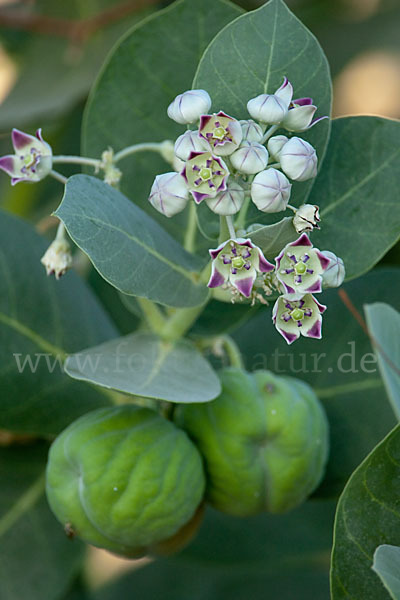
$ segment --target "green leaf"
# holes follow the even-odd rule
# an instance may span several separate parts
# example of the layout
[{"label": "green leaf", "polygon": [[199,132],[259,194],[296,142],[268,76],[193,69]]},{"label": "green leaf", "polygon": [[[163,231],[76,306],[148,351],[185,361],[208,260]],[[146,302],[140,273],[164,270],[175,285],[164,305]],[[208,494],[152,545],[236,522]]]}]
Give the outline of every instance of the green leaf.
[{"label": "green leaf", "polygon": [[[301,96],[312,96],[318,108],[318,115],[329,115],[331,107],[331,83],[328,64],[322,50],[314,36],[306,28],[289,10],[283,0],[271,0],[256,11],[252,11],[238,18],[223,29],[214,39],[208,47],[201,60],[192,87],[207,89],[213,101],[213,110],[217,111],[221,110],[238,119],[248,119],[249,115],[246,107],[248,100],[262,93],[273,93],[282,83],[284,76],[288,77],[294,88],[295,99]],[[309,141],[316,149],[321,163],[329,136],[330,125],[329,120],[324,120],[300,136]],[[293,184],[291,201],[299,204],[305,201],[313,182],[313,180]],[[253,212],[255,221],[259,220],[260,213]]]},{"label": "green leaf", "polygon": [[400,426],[397,426],[371,453],[354,472],[347,484],[339,501],[336,515],[331,570],[331,584],[332,600],[338,600],[350,597],[355,600],[388,600],[389,596],[375,572],[371,569],[376,547],[382,544],[400,545],[400,498],[399,491],[400,469]]},{"label": "green leaf", "polygon": [[255,244],[260,247],[265,255],[269,258],[274,258],[278,255],[285,245],[297,239],[299,235],[293,227],[293,217],[284,217],[282,220],[274,224],[262,227],[249,234],[248,236],[253,242]]},{"label": "green leaf", "polygon": [[91,292],[75,273],[69,272],[59,282],[46,275],[40,260],[49,243],[34,232],[31,226],[4,212],[0,212],[0,276],[2,281],[0,295],[0,375],[1,379],[0,428],[39,434],[53,434],[58,432],[79,416],[97,407],[106,405],[110,402],[104,391],[74,382],[63,373],[63,362],[67,352],[75,352],[83,347],[100,343],[117,335],[117,331]]},{"label": "green leaf", "polygon": [[57,600],[62,598],[77,574],[83,559],[83,545],[77,540],[69,540],[60,525],[50,512],[44,494],[44,471],[48,446],[43,443],[36,443],[32,445],[12,446],[0,449],[0,484],[2,492],[0,499],[0,560],[1,600]]},{"label": "green leaf", "polygon": [[68,180],[63,201],[55,213],[63,222],[75,243],[87,254],[97,270],[109,283],[124,293],[148,298],[154,301],[171,306],[188,307],[202,304],[208,297],[208,288],[202,284],[196,284],[193,272],[202,266],[201,261],[190,255],[150,217],[115,189],[93,177],[82,175],[75,175]]},{"label": "green leaf", "polygon": [[372,568],[380,578],[382,582],[389,592],[393,600],[400,600],[400,547],[383,544],[375,550]]},{"label": "green leaf", "polygon": [[131,394],[180,403],[205,402],[212,400],[221,392],[219,380],[209,364],[188,340],[180,340],[174,343],[165,342],[153,334],[138,333],[117,339],[68,357],[66,364],[66,372],[72,377]]},{"label": "green leaf", "polygon": [[[323,338],[319,341],[302,338],[289,347],[276,330],[271,321],[271,307],[259,310],[257,315],[233,334],[244,356],[247,369],[252,370],[266,368],[280,374],[285,374],[305,380],[314,388],[327,413],[330,427],[330,455],[325,478],[317,494],[322,495],[335,495],[341,492],[349,476],[371,450],[392,428],[396,423],[391,407],[385,396],[385,390],[368,337],[341,300],[335,288],[318,295],[318,300],[328,307],[323,317]],[[400,269],[389,268],[375,270],[362,278],[346,284],[343,288],[359,311],[365,302],[387,301],[400,309],[400,287],[392,285],[400,276]]]},{"label": "green leaf", "polygon": [[[106,63],[91,93],[86,110],[82,134],[84,154],[97,156],[110,145],[116,151],[135,143],[154,141],[158,142],[168,139],[174,140],[186,130],[167,117],[167,107],[177,94],[191,88],[193,77],[203,51],[217,32],[231,20],[241,13],[241,9],[225,0],[179,0],[170,6],[143,21],[131,30],[116,47]],[[125,158],[120,164],[124,173],[121,183],[121,190],[171,232],[176,239],[182,240],[188,217],[186,211],[171,220],[155,212],[147,200],[154,177],[160,173],[171,171],[171,167],[156,154],[142,153]]]},{"label": "green leaf", "polygon": [[250,518],[237,518],[207,508],[204,521],[196,538],[182,553],[167,560],[157,561],[122,578],[117,582],[106,587],[95,595],[95,600],[111,600],[115,598],[137,597],[141,600],[152,600],[157,597],[166,600],[225,600],[264,600],[268,598],[287,600],[308,600],[312,597],[327,598],[329,593],[328,575],[329,552],[334,510],[334,503],[312,501],[286,515],[261,515]]},{"label": "green leaf", "polygon": [[364,307],[368,327],[372,337],[373,346],[377,357],[380,370],[386,389],[387,393],[393,409],[400,421],[400,314],[389,305],[382,303],[375,303]]},{"label": "green leaf", "polygon": [[396,196],[400,185],[400,150],[398,142],[400,131],[400,123],[379,117],[347,117],[333,121],[332,134],[324,164],[312,190],[309,202],[321,206],[321,230],[313,232],[313,243],[322,250],[331,250],[343,258],[346,269],[346,277],[350,280],[370,270],[400,237],[400,205]]}]

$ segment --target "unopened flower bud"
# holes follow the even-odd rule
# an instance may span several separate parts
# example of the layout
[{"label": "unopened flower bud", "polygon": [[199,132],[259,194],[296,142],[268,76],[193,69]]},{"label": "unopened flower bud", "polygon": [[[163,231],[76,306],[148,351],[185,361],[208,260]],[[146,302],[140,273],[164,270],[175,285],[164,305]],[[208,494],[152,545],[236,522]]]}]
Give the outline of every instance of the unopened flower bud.
[{"label": "unopened flower bud", "polygon": [[245,140],[253,142],[260,142],[263,136],[263,131],[260,125],[254,121],[250,119],[251,120],[240,120],[239,122],[241,126],[243,134],[243,141]]},{"label": "unopened flower bud", "polygon": [[66,238],[59,239],[55,239],[51,244],[41,259],[41,263],[45,266],[47,275],[54,275],[57,280],[65,273],[72,263],[72,257],[70,245]]},{"label": "unopened flower bud", "polygon": [[174,148],[175,155],[183,161],[187,161],[191,152],[201,152],[205,151],[210,150],[210,146],[204,139],[200,137],[198,131],[189,130],[177,138]]},{"label": "unopened flower bud", "polygon": [[242,187],[237,182],[233,181],[228,183],[226,191],[221,192],[215,197],[206,199],[206,202],[209,208],[215,213],[223,216],[227,216],[235,214],[238,212],[243,204],[245,197],[245,193]]},{"label": "unopened flower bud", "polygon": [[230,157],[231,163],[234,168],[241,173],[246,174],[256,174],[263,170],[267,166],[268,160],[268,152],[266,148],[257,142],[244,141],[241,145]]},{"label": "unopened flower bud", "polygon": [[317,157],[315,149],[309,143],[302,139],[297,137],[293,137],[284,145],[280,152],[279,159],[281,167],[287,176],[296,181],[304,181],[315,177],[317,173]]},{"label": "unopened flower bud", "polygon": [[280,135],[270,138],[267,144],[267,148],[269,153],[274,159],[279,160],[279,155],[281,150],[288,140],[287,136],[281,135]]},{"label": "unopened flower bud", "polygon": [[239,122],[221,111],[213,115],[202,115],[200,120],[199,131],[199,135],[208,143],[211,148],[212,153],[218,156],[224,156],[232,154],[238,147],[242,140],[243,133]]},{"label": "unopened flower bud", "polygon": [[293,219],[293,225],[297,233],[301,234],[308,231],[312,231],[314,228],[319,229],[319,225],[318,224],[321,220],[319,216],[319,207],[315,205],[305,204],[298,208],[295,215]]},{"label": "unopened flower bud", "polygon": [[343,261],[340,257],[336,256],[333,252],[329,251],[322,251],[323,255],[330,260],[330,262],[327,268],[322,275],[322,282],[324,288],[334,288],[338,287],[342,284],[345,277],[345,269]]},{"label": "unopened flower bud", "polygon": [[153,207],[161,213],[168,217],[171,217],[180,212],[185,208],[188,201],[189,193],[187,185],[184,179],[179,173],[173,172],[158,175],[155,179],[150,193],[149,200]]},{"label": "unopened flower bud", "polygon": [[289,81],[285,77],[283,84],[272,94],[262,94],[250,100],[247,104],[247,108],[250,115],[255,119],[261,122],[271,124],[280,124],[286,115],[292,98],[293,89]]},{"label": "unopened flower bud", "polygon": [[175,157],[174,148],[174,143],[170,140],[164,140],[160,145],[160,153],[163,159],[168,163],[172,165]]},{"label": "unopened flower bud", "polygon": [[180,124],[188,124],[193,123],[199,119],[201,115],[208,112],[211,106],[211,99],[208,93],[204,90],[189,90],[177,96],[168,108],[168,116],[173,120]]},{"label": "unopened flower bud", "polygon": [[251,198],[259,210],[269,213],[273,213],[285,210],[289,201],[291,190],[291,184],[283,173],[272,167],[257,174],[252,183],[251,188]]}]

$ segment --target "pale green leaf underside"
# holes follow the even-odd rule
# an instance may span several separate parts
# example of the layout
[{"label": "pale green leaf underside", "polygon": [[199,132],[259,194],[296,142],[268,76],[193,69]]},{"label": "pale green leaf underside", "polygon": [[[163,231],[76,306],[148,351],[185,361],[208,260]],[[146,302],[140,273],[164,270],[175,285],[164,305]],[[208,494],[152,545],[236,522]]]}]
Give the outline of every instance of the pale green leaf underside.
[{"label": "pale green leaf underside", "polygon": [[202,266],[201,261],[189,254],[164,230],[149,216],[127,199],[123,194],[96,178],[84,175],[75,175],[68,180],[63,200],[55,214],[62,220],[75,243],[86,253],[99,273],[112,285],[124,293],[148,298],[162,304],[178,307],[186,307],[200,305],[207,299],[208,289],[203,284],[196,284],[194,272]]},{"label": "pale green leaf underside", "polygon": [[377,358],[380,370],[386,389],[389,398],[396,416],[400,420],[400,313],[387,304],[381,303],[376,303],[364,306],[368,328],[372,336],[372,341]]},{"label": "pale green leaf underside", "polygon": [[334,534],[334,542],[331,567],[331,584],[332,600],[340,600],[350,598],[354,600],[388,600],[390,596],[372,569],[375,548],[380,544],[400,545],[400,498],[399,491],[400,469],[400,426],[397,426],[369,455],[354,472],[347,484],[340,498],[337,510]]},{"label": "pale green leaf underside", "polygon": [[130,394],[178,403],[206,402],[215,398],[220,392],[219,379],[209,364],[188,340],[180,340],[174,343],[165,342],[153,334],[139,333],[114,340],[71,356],[66,360],[66,371],[71,377],[92,382],[102,386]]},{"label": "pale green leaf underside", "polygon": [[400,600],[400,548],[397,546],[393,546],[385,544],[377,548],[374,554],[374,560],[372,568],[378,575],[389,592],[393,600]]},{"label": "pale green leaf underside", "polygon": [[322,250],[331,250],[344,259],[347,280],[361,275],[371,269],[400,237],[400,204],[398,200],[398,191],[400,184],[400,149],[399,145],[400,123],[379,117],[347,117],[333,121],[332,133],[324,164],[310,195],[309,202],[320,206],[321,230],[313,232],[313,242]]},{"label": "pale green leaf underside", "polygon": [[[245,14],[226,26],[214,39],[208,47],[201,60],[192,87],[205,89],[210,93],[213,103],[212,109],[216,112],[221,110],[238,119],[246,119],[250,118],[246,107],[248,100],[262,93],[272,94],[281,84],[285,75],[294,86],[294,98],[305,96],[313,98],[318,108],[318,116],[329,115],[331,107],[331,83],[328,64],[324,53],[313,35],[290,11],[282,0],[271,0],[258,9]],[[330,124],[327,118],[305,133],[299,134],[316,148],[321,162],[329,136]],[[314,181],[294,183],[291,202],[296,204],[304,201]],[[254,221],[259,220],[254,216]]]}]

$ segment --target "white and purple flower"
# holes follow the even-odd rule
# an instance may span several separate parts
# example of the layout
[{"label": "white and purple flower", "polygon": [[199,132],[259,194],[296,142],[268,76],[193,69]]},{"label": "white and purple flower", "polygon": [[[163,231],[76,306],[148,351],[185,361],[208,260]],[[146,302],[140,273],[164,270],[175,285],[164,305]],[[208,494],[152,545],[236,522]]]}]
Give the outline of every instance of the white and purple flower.
[{"label": "white and purple flower", "polygon": [[311,294],[307,294],[296,300],[289,299],[284,296],[279,297],[273,308],[272,319],[278,331],[284,338],[289,345],[296,340],[302,335],[306,337],[321,339],[322,335],[322,315],[327,307],[321,304]]},{"label": "white and purple flower", "polygon": [[233,153],[241,143],[243,136],[242,128],[240,122],[221,111],[219,113],[211,115],[203,115],[200,117],[199,136],[209,143],[213,154],[220,156],[225,156]]},{"label": "white and purple flower", "polygon": [[282,122],[282,126],[289,131],[294,132],[298,132],[307,130],[323,119],[327,118],[329,117],[325,116],[312,120],[317,108],[313,103],[312,98],[304,97],[304,98],[295,99],[291,103],[287,114]]},{"label": "white and purple flower", "polygon": [[187,184],[188,188],[197,204],[201,203],[202,200],[215,197],[218,193],[226,190],[229,173],[228,168],[222,159],[211,154],[211,152],[191,152],[187,161],[181,173]]},{"label": "white and purple flower", "polygon": [[254,245],[250,239],[239,238],[235,239],[230,239],[222,243],[214,250],[209,250],[212,261],[212,271],[210,279],[208,283],[208,287],[213,288],[228,284],[232,286],[248,299],[251,295],[253,285],[259,273],[268,273],[274,270],[273,265],[266,260],[260,248]]},{"label": "white and purple flower", "polygon": [[328,267],[330,263],[330,259],[325,256],[318,249],[314,248],[308,236],[304,233],[297,240],[286,245],[276,259],[276,274],[277,278],[282,284],[286,294],[298,294],[317,293],[322,291],[322,276],[324,272]]},{"label": "white and purple flower", "polygon": [[49,144],[43,140],[41,133],[41,129],[38,129],[35,136],[23,132],[14,128],[11,134],[15,155],[7,155],[0,158],[0,168],[10,176],[12,185],[22,181],[31,182],[37,182],[41,180],[49,174],[52,168],[52,150]]}]

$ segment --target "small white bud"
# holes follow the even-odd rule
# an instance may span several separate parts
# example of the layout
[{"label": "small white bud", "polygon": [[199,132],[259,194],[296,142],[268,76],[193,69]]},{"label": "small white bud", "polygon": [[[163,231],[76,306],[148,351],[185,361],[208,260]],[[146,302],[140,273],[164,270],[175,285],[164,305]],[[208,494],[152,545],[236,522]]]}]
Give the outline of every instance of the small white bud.
[{"label": "small white bud", "polygon": [[188,124],[193,123],[199,119],[202,114],[208,113],[211,106],[211,99],[208,93],[204,90],[189,90],[177,96],[169,106],[167,111],[170,118],[180,124]]},{"label": "small white bud", "polygon": [[241,126],[243,134],[243,141],[260,142],[263,136],[263,130],[259,124],[252,120],[240,120],[239,122]]},{"label": "small white bud", "polygon": [[155,179],[150,193],[149,200],[153,207],[161,213],[168,217],[171,217],[180,212],[185,208],[188,201],[189,193],[188,187],[184,179],[179,173],[173,172],[158,175]]},{"label": "small white bud", "polygon": [[183,134],[177,138],[174,148],[175,155],[183,161],[188,160],[191,152],[201,152],[210,150],[210,146],[204,139],[200,137],[197,131],[188,130]]},{"label": "small white bud", "polygon": [[289,81],[285,77],[283,84],[272,94],[262,94],[250,100],[247,104],[247,108],[250,115],[255,119],[261,122],[271,124],[278,124],[282,122],[286,115],[293,95],[293,89]]},{"label": "small white bud", "polygon": [[342,259],[336,256],[333,252],[329,251],[322,251],[323,255],[330,260],[330,263],[322,275],[322,280],[324,288],[334,288],[338,287],[342,284],[345,277],[345,269],[344,264]]},{"label": "small white bud", "polygon": [[269,154],[266,148],[257,142],[244,141],[241,145],[230,157],[231,163],[234,168],[241,173],[246,174],[256,174],[263,170],[267,166]]},{"label": "small white bud", "polygon": [[314,228],[319,229],[318,223],[320,222],[319,211],[319,207],[316,205],[304,204],[298,208],[295,215],[293,219],[293,225],[296,230],[296,232],[300,234],[308,231],[312,231]]},{"label": "small white bud", "polygon": [[233,181],[228,183],[226,190],[218,194],[213,198],[207,198],[206,202],[208,206],[214,213],[225,216],[236,214],[242,206],[245,198],[245,193],[242,187],[237,182]]},{"label": "small white bud", "polygon": [[315,177],[317,173],[317,161],[318,163],[316,152],[312,145],[298,137],[293,137],[282,148],[279,155],[280,166],[287,176],[296,181],[304,181]]},{"label": "small white bud", "polygon": [[58,239],[56,238],[51,244],[41,259],[41,263],[45,266],[47,275],[54,275],[57,280],[65,273],[72,263],[72,257],[70,245],[65,238]]},{"label": "small white bud", "polygon": [[270,154],[274,159],[279,160],[279,155],[281,150],[288,140],[287,136],[281,135],[280,135],[270,138],[267,144],[268,151]]},{"label": "small white bud", "polygon": [[262,171],[256,175],[252,183],[251,190],[251,198],[259,210],[269,213],[273,213],[285,210],[289,201],[291,190],[291,184],[282,172],[270,167],[269,169]]}]

